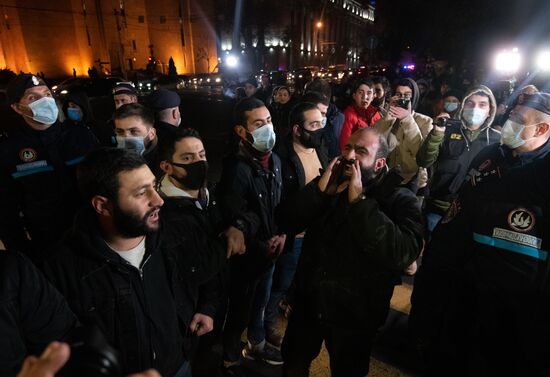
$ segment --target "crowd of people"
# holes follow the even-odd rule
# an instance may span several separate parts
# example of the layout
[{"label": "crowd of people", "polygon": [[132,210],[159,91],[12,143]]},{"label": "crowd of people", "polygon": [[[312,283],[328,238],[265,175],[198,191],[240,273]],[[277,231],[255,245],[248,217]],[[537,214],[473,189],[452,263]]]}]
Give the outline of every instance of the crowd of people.
[{"label": "crowd of people", "polygon": [[[349,82],[347,103],[333,97],[330,84],[316,77],[299,92],[287,86],[273,87],[265,75],[259,87],[254,79],[247,81],[234,109],[233,145],[224,160],[219,183],[208,182],[208,154],[200,134],[189,125],[181,126],[181,98],[177,93],[159,88],[141,102],[132,84],[120,82],[113,90],[114,113],[106,126],[97,126],[86,95],[74,91],[59,104],[41,77],[21,73],[10,82],[7,92],[11,109],[17,114],[17,122],[0,141],[0,239],[8,251],[0,252],[0,365],[1,375],[48,376],[84,368],[78,344],[90,342],[90,349],[102,349],[100,360],[118,375],[147,376],[246,376],[243,358],[281,366],[285,377],[306,376],[324,341],[328,351],[332,377],[367,376],[375,335],[386,320],[393,291],[404,275],[416,275],[410,317],[411,338],[425,376],[549,375],[550,369],[548,282],[549,273],[545,213],[548,209],[547,168],[550,161],[550,95],[530,86],[520,89],[517,99],[501,108],[490,89],[482,85],[451,88],[446,82],[437,100],[427,102],[428,81],[361,77]],[[98,334],[81,339],[82,328]],[[214,349],[224,350],[218,363]]]}]

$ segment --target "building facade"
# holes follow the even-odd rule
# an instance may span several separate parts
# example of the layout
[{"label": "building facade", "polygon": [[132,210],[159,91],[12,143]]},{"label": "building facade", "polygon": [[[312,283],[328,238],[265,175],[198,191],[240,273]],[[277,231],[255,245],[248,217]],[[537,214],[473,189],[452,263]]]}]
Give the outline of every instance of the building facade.
[{"label": "building facade", "polygon": [[158,72],[168,73],[168,61],[172,56],[179,74],[213,71],[217,59],[216,36],[212,22],[215,17],[214,0],[91,0],[4,0],[0,6],[0,66],[9,68],[17,72],[41,72],[50,77],[72,76],[74,70],[78,76],[86,75],[88,69],[95,66],[98,71],[122,75],[145,68],[150,61]]}]

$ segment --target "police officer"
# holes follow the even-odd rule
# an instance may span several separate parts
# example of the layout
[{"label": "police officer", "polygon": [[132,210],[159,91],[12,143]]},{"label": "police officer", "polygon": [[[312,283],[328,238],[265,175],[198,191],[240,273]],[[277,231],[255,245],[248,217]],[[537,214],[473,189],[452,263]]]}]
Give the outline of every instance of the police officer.
[{"label": "police officer", "polygon": [[128,82],[120,82],[122,83],[117,83],[113,89],[113,98],[116,110],[123,105],[131,103],[137,103],[138,101],[137,91],[132,83]]},{"label": "police officer", "polygon": [[19,115],[17,126],[7,139],[0,142],[0,219],[0,238],[6,247],[30,253],[33,258],[44,258],[36,252],[45,249],[56,241],[70,225],[78,203],[74,169],[88,151],[96,145],[97,141],[89,129],[82,127],[65,127],[57,120],[58,108],[50,90],[41,78],[28,74],[23,74],[14,78],[8,86],[7,92],[11,108]]},{"label": "police officer", "polygon": [[[470,178],[433,235],[433,241],[424,254],[423,264],[415,282],[411,318],[427,349],[427,357],[430,375],[439,375],[450,364],[474,367],[475,375],[541,376],[550,374],[549,322],[550,308],[548,277],[548,239],[550,230],[546,221],[550,208],[548,200],[532,200],[545,191],[533,184],[544,171],[530,169],[539,161],[547,160],[550,150],[550,94],[535,94],[514,108],[503,127],[501,145],[490,145],[480,152],[472,164]],[[428,333],[443,323],[448,324],[434,333]],[[470,371],[456,369],[459,375],[469,375]],[[451,354],[440,350],[457,350]]]},{"label": "police officer", "polygon": [[154,128],[156,129],[158,138],[162,139],[164,135],[177,129],[181,123],[181,116],[179,107],[181,100],[177,93],[166,89],[160,89],[153,92],[149,95],[148,102],[149,107],[155,112],[155,118]]}]

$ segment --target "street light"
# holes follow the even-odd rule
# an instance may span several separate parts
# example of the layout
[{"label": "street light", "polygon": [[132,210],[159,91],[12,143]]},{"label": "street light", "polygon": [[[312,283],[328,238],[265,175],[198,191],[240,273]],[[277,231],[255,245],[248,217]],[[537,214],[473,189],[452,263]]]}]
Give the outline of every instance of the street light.
[{"label": "street light", "polygon": [[514,48],[510,51],[506,50],[499,52],[496,56],[495,62],[495,66],[496,70],[502,73],[512,75],[516,73],[519,69],[521,62],[521,57],[517,48]]},{"label": "street light", "polygon": [[536,61],[537,68],[541,70],[542,71],[550,71],[550,51],[543,51],[538,54]]},{"label": "street light", "polygon": [[316,24],[316,27],[320,29],[321,28],[323,27],[323,23],[320,21],[319,20]]},{"label": "street light", "polygon": [[232,55],[230,55],[226,58],[226,62],[227,66],[233,68],[237,66],[238,62],[238,58]]}]

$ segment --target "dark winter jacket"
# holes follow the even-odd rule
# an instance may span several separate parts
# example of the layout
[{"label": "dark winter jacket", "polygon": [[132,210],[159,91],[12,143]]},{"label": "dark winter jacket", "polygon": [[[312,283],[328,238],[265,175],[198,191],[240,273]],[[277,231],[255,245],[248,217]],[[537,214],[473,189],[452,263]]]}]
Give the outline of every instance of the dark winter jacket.
[{"label": "dark winter jacket", "polygon": [[252,278],[257,277],[272,265],[272,261],[268,256],[269,254],[266,241],[279,233],[276,225],[274,212],[281,199],[282,187],[281,163],[279,158],[275,153],[271,153],[268,172],[259,163],[241,151],[235,155],[225,160],[220,181],[217,188],[217,196],[221,214],[225,225],[237,225],[237,228],[244,227],[246,250],[245,254],[232,257],[231,262],[236,268],[248,274]]},{"label": "dark winter jacket", "polygon": [[[85,154],[97,145],[96,139],[88,129],[83,127],[67,127],[57,122],[44,131],[35,131],[21,119],[18,126],[9,137],[0,142],[0,238],[8,249],[15,249],[30,254],[33,258],[41,259],[46,256],[39,253],[55,243],[70,226],[74,215],[80,203],[76,186],[75,167],[84,158]],[[32,243],[27,239],[26,231],[30,236]]]},{"label": "dark winter jacket", "polygon": [[347,190],[337,196],[329,196],[318,189],[318,179],[314,180],[281,206],[278,215],[283,231],[295,234],[307,229],[295,279],[296,289],[296,299],[304,303],[312,319],[318,319],[331,326],[350,328],[374,329],[383,323],[388,310],[394,286],[399,282],[401,270],[416,259],[423,245],[421,212],[416,197],[410,190],[396,186],[403,178],[398,175],[382,173],[366,193],[363,199],[353,204],[348,203]]},{"label": "dark winter jacket", "polygon": [[0,370],[2,376],[15,376],[20,369],[24,358],[27,354],[39,355],[51,341],[63,339],[67,334],[77,323],[76,317],[71,311],[62,295],[50,284],[42,274],[29,260],[19,253],[6,251],[0,251]]},{"label": "dark winter jacket", "polygon": [[71,308],[84,325],[95,324],[106,335],[107,339],[121,354],[124,373],[133,373],[155,367],[162,375],[171,376],[180,368],[185,359],[191,343],[188,327],[193,315],[197,311],[198,287],[211,278],[211,274],[204,270],[199,260],[182,258],[185,250],[193,250],[194,246],[189,239],[181,238],[167,245],[162,242],[162,230],[147,235],[145,256],[139,270],[131,265],[109,248],[100,234],[95,214],[89,208],[77,215],[74,227],[70,230],[58,247],[58,253],[44,265],[44,271],[50,280],[66,298]]}]

